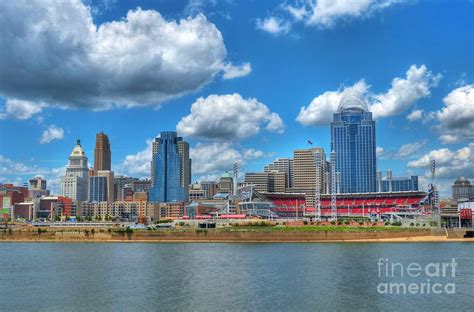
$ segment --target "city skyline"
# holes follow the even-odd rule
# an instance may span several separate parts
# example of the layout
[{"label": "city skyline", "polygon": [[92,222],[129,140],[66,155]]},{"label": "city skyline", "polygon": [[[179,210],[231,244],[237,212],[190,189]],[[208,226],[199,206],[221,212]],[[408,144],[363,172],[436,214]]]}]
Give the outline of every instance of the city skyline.
[{"label": "city skyline", "polygon": [[[383,172],[392,169],[395,176],[420,175],[420,190],[429,180],[429,157],[437,158],[442,193],[449,194],[452,182],[461,175],[474,179],[473,72],[472,48],[469,44],[469,9],[472,3],[395,3],[382,9],[356,8],[360,14],[326,12],[326,19],[315,21],[308,16],[297,17],[289,13],[288,6],[299,4],[285,1],[287,10],[277,2],[256,3],[251,13],[245,4],[231,3],[208,4],[191,6],[188,1],[165,1],[155,4],[144,2],[117,3],[107,8],[92,0],[89,8],[77,1],[60,8],[75,16],[73,30],[65,25],[58,32],[71,35],[71,31],[91,22],[102,31],[97,47],[109,48],[114,24],[107,22],[122,21],[115,25],[124,31],[115,35],[123,37],[128,26],[148,21],[159,33],[164,25],[174,25],[172,35],[203,34],[201,42],[193,43],[194,53],[189,55],[180,44],[170,43],[165,52],[184,52],[179,62],[200,61],[189,68],[190,80],[183,80],[174,64],[168,64],[169,72],[159,72],[150,78],[158,90],[129,84],[129,73],[115,82],[129,88],[125,95],[108,85],[99,97],[93,94],[95,79],[87,79],[81,68],[75,82],[66,72],[59,82],[46,72],[36,74],[54,90],[46,95],[27,78],[22,86],[14,85],[14,80],[23,78],[10,71],[8,64],[29,51],[11,52],[7,36],[0,44],[5,50],[5,62],[0,62],[1,77],[0,98],[0,181],[5,182],[24,183],[37,174],[46,178],[51,189],[58,191],[60,178],[65,172],[66,159],[75,140],[79,137],[89,158],[93,156],[95,134],[102,130],[109,135],[113,151],[112,169],[117,174],[149,178],[152,140],[162,131],[176,131],[189,142],[194,176],[191,180],[217,178],[237,160],[242,172],[263,171],[263,166],[279,158],[292,157],[293,150],[308,148],[307,139],[330,153],[330,121],[343,91],[352,88],[364,94],[377,123],[377,168]],[[47,47],[39,36],[28,36],[23,37],[33,46],[38,46],[38,60],[51,49],[58,49],[59,61],[70,62],[69,48],[63,42]],[[140,66],[153,67],[155,63],[145,58],[141,64],[130,58],[130,67],[136,69],[137,81],[146,77]],[[101,79],[119,79],[113,70],[93,64],[92,68]],[[152,55],[156,51],[151,34],[144,33],[143,52]],[[32,2],[46,22],[62,21],[41,9],[41,2]],[[10,14],[30,14],[28,10],[17,11],[21,5],[14,7],[1,3]],[[16,22],[29,29],[38,22],[24,17]],[[71,80],[78,84],[70,93],[58,92]],[[182,18],[193,26],[193,32],[184,27],[187,22],[171,23]],[[24,69],[33,72],[37,64],[23,63]],[[168,76],[183,82],[169,87]],[[131,53],[117,48],[116,58]],[[437,16],[437,9],[453,13]],[[214,55],[202,50],[204,42]],[[277,64],[290,64],[283,72]],[[308,14],[317,9],[306,7]],[[77,120],[88,121],[78,126]],[[77,49],[74,55],[82,58]],[[217,64],[215,70],[208,66]]]}]

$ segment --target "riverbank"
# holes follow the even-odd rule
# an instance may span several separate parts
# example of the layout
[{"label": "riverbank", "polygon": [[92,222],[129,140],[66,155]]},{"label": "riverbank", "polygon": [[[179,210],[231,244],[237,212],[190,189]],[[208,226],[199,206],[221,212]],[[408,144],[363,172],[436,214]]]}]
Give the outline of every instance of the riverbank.
[{"label": "riverbank", "polygon": [[349,242],[353,243],[364,242],[474,242],[474,239],[458,237],[448,238],[441,232],[433,232],[429,229],[391,228],[376,227],[372,228],[328,227],[303,227],[297,228],[288,227],[284,228],[251,228],[237,229],[233,228],[219,229],[178,229],[149,231],[145,230],[133,230],[77,229],[47,229],[35,228],[0,232],[0,242],[112,242],[123,242],[132,243],[136,242],[165,243],[174,243],[178,242],[187,243],[276,243],[285,242],[289,243],[324,242]]}]

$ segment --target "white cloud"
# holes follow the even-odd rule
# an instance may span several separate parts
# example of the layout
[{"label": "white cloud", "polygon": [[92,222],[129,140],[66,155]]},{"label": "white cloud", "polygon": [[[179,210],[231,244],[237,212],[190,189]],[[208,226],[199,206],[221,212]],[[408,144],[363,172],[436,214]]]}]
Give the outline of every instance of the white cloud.
[{"label": "white cloud", "polygon": [[[243,149],[228,142],[213,142],[209,143],[197,143],[196,146],[190,148],[190,157],[192,160],[192,174],[200,179],[206,180],[212,177],[217,177],[227,170],[232,170],[235,160],[239,163],[240,168],[246,165],[247,161],[265,157],[265,153],[259,150],[253,148]],[[142,150],[134,154],[127,155],[122,163],[117,167],[117,171],[121,174],[143,178],[150,176],[150,165],[152,158],[152,139],[146,141],[146,147]]]},{"label": "white cloud", "polygon": [[264,19],[263,20],[259,19],[256,20],[256,25],[257,29],[276,35],[284,34],[288,33],[291,27],[291,24],[283,19],[276,17],[268,17]]},{"label": "white cloud", "polygon": [[177,131],[183,135],[212,139],[233,140],[238,140],[246,138],[259,133],[263,126],[267,131],[281,133],[284,131],[284,125],[279,115],[270,111],[268,107],[254,98],[245,99],[239,94],[235,93],[230,95],[211,95],[206,98],[198,98],[192,105],[190,114],[182,118],[177,125]]},{"label": "white cloud", "polygon": [[146,147],[144,150],[140,151],[135,154],[127,155],[119,168],[120,173],[125,174],[131,176],[148,177],[150,176],[151,168],[150,168],[152,157],[152,139],[146,140]]},{"label": "white cloud", "polygon": [[435,113],[439,123],[438,127],[443,134],[440,139],[444,143],[455,143],[466,140],[474,140],[474,84],[471,84],[455,89],[448,94],[443,100],[445,106],[439,111]]},{"label": "white cloud", "polygon": [[312,12],[307,21],[307,24],[312,25],[317,25],[321,27],[331,27],[335,25],[336,21],[346,18],[361,18],[369,16],[374,12],[388,7],[393,4],[400,1],[388,0],[360,0],[356,1],[336,0],[318,0],[311,6]]},{"label": "white cloud", "polygon": [[[350,20],[370,17],[376,12],[381,11],[397,3],[405,2],[402,0],[359,0],[355,1],[339,0],[316,0],[312,1],[306,0],[297,0],[290,4],[286,1],[278,6],[281,10],[291,16],[294,22],[301,22],[308,26],[315,26],[321,28],[331,28],[341,22],[346,22]],[[292,24],[284,18],[268,17],[262,21],[257,19],[257,27],[260,23],[261,29],[266,25],[266,31],[276,34],[281,33],[283,28],[286,34],[290,29]]]},{"label": "white cloud", "polygon": [[296,21],[301,21],[307,16],[309,12],[307,10],[305,6],[298,7],[290,5],[283,5],[282,8],[288,12],[294,19]]},{"label": "white cloud", "polygon": [[395,154],[394,157],[396,158],[403,159],[415,156],[426,144],[426,140],[423,141],[410,143],[409,143],[402,145],[399,149]]},{"label": "white cloud", "polygon": [[[391,88],[385,93],[379,94],[375,94],[369,91],[370,87],[364,80],[360,80],[352,86],[334,91],[327,91],[316,97],[312,101],[307,107],[303,106],[300,110],[296,120],[304,125],[324,125],[330,123],[332,116],[337,110],[343,92],[349,89],[354,90],[363,96],[368,104],[370,112],[372,111],[374,118],[386,117],[398,114],[406,110],[419,99],[430,95],[430,88],[435,87],[441,78],[441,75],[435,75],[423,65],[419,67],[412,64],[406,73],[406,78],[401,78],[397,77],[392,80]],[[425,118],[430,118],[430,113]]]},{"label": "white cloud", "polygon": [[381,157],[384,153],[384,148],[382,147],[377,146],[376,149],[376,155],[377,157]]},{"label": "white cloud", "polygon": [[256,150],[256,149],[251,148],[249,149],[245,149],[243,152],[243,158],[247,160],[260,158],[265,156],[264,152],[260,150]]},{"label": "white cloud", "polygon": [[330,123],[333,117],[333,114],[337,111],[343,92],[347,90],[353,90],[361,94],[365,94],[370,86],[366,84],[364,80],[360,80],[352,86],[336,91],[327,91],[313,99],[307,107],[302,106],[296,120],[303,125],[325,125]]},{"label": "white cloud", "polygon": [[15,161],[2,155],[0,155],[0,175],[22,174],[34,174],[40,169],[35,166],[32,166],[26,165],[20,162]]},{"label": "white cloud", "polygon": [[51,142],[54,140],[60,140],[64,138],[64,130],[61,128],[54,125],[50,125],[42,134],[40,141],[41,144],[46,144]]},{"label": "white cloud", "polygon": [[190,0],[184,9],[184,14],[194,15],[199,13],[203,13],[204,9],[209,6],[213,7],[217,5],[217,0]]},{"label": "white cloud", "polygon": [[459,176],[463,175],[469,178],[474,178],[474,143],[471,143],[464,147],[457,150],[452,150],[445,148],[433,150],[418,159],[408,162],[408,168],[424,168],[428,176],[429,173],[429,167],[431,158],[436,160],[436,171],[437,177],[454,179]]},{"label": "white cloud", "polygon": [[29,178],[39,175],[47,180],[47,188],[51,190],[53,194],[59,194],[61,177],[66,173],[66,165],[55,168],[44,168],[33,165],[28,165],[21,162],[15,161],[0,154],[0,174],[1,178],[0,182],[11,182],[18,185],[28,181]]},{"label": "white cloud", "polygon": [[25,120],[30,118],[34,115],[40,113],[44,107],[47,106],[43,103],[35,103],[30,101],[26,101],[17,99],[7,99],[5,103],[5,107],[3,112],[0,112],[0,119],[12,119]]},{"label": "white cloud", "polygon": [[413,122],[419,120],[421,120],[423,115],[423,110],[421,109],[416,109],[418,110],[414,110],[406,117],[408,121]]},{"label": "white cloud", "polygon": [[15,1],[0,1],[0,47],[2,54],[0,61],[0,94],[7,98],[46,103],[66,107],[91,107],[95,109],[106,109],[114,106],[157,105],[166,100],[197,90],[212,80],[215,75],[225,70],[230,64],[226,59],[227,54],[222,35],[218,29],[201,14],[176,21],[164,19],[158,11],[137,9],[128,11],[125,18],[98,25],[94,24],[90,9],[79,0],[64,1],[44,0],[19,0]]},{"label": "white cloud", "polygon": [[371,106],[374,117],[384,117],[398,114],[408,109],[413,103],[422,98],[430,96],[430,88],[436,87],[439,81],[443,77],[439,74],[435,76],[424,64],[419,67],[415,65],[411,65],[409,69],[407,70],[405,79],[397,77],[392,80],[391,87],[386,93],[382,94],[374,95],[375,102]]},{"label": "white cloud", "polygon": [[234,162],[238,162],[240,170],[243,170],[248,160],[264,157],[265,155],[262,151],[254,149],[245,149],[241,150],[227,142],[223,143],[217,142],[211,143],[198,143],[195,147],[190,149],[190,156],[193,160],[193,174],[203,180],[209,179],[211,177],[216,177],[228,170],[232,170]]},{"label": "white cloud", "polygon": [[444,144],[451,144],[458,143],[462,140],[461,139],[459,136],[450,134],[440,135],[440,141]]},{"label": "white cloud", "polygon": [[247,76],[247,75],[251,73],[252,69],[250,63],[245,63],[239,66],[235,66],[231,64],[228,64],[224,66],[224,71],[223,78],[226,79],[230,79]]}]

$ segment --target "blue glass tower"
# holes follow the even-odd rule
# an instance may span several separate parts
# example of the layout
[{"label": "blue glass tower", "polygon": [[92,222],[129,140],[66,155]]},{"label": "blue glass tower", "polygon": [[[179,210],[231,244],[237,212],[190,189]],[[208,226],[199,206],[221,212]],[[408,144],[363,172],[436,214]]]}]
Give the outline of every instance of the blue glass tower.
[{"label": "blue glass tower", "polygon": [[340,185],[340,191],[343,193],[355,193],[376,192],[376,139],[375,122],[372,118],[372,113],[368,111],[367,105],[360,95],[353,91],[346,91],[343,95],[337,111],[331,124],[331,150],[336,152],[336,171],[340,173],[341,178]]},{"label": "blue glass tower", "polygon": [[178,149],[178,142],[182,140],[182,138],[178,137],[176,132],[161,132],[160,137],[155,138],[154,146],[156,146],[156,151],[153,152],[153,182],[153,186],[149,191],[149,200],[152,202],[160,202],[185,201],[185,188],[183,187],[181,182],[182,178],[182,164],[180,155]]},{"label": "blue glass tower", "polygon": [[89,196],[88,200],[91,202],[103,202],[108,200],[107,195],[107,177],[103,176],[93,176],[89,177]]}]

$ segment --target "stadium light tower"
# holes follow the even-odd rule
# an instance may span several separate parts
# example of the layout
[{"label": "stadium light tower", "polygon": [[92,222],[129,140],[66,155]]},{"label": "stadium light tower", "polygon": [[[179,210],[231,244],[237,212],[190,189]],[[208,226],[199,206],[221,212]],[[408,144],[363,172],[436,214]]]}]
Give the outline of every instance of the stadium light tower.
[{"label": "stadium light tower", "polygon": [[337,152],[333,151],[330,154],[331,174],[331,216],[332,220],[337,221],[337,211],[336,192],[336,183],[337,177],[336,170],[335,165],[336,167],[336,153]]},{"label": "stadium light tower", "polygon": [[438,191],[436,185],[436,163],[435,159],[431,159],[430,162],[430,169],[432,176],[432,186],[433,206],[435,212],[436,210],[438,228],[441,228],[441,218],[439,202],[439,196]]},{"label": "stadium light tower", "polygon": [[237,189],[238,169],[238,163],[236,162],[234,162],[233,167],[233,194],[235,198],[237,195]]},{"label": "stadium light tower", "polygon": [[[318,164],[319,162],[317,152],[312,155],[314,156],[315,166],[315,203],[315,220],[321,220],[321,189],[320,184],[321,176],[318,172]],[[321,157],[320,154],[319,157]]]}]

